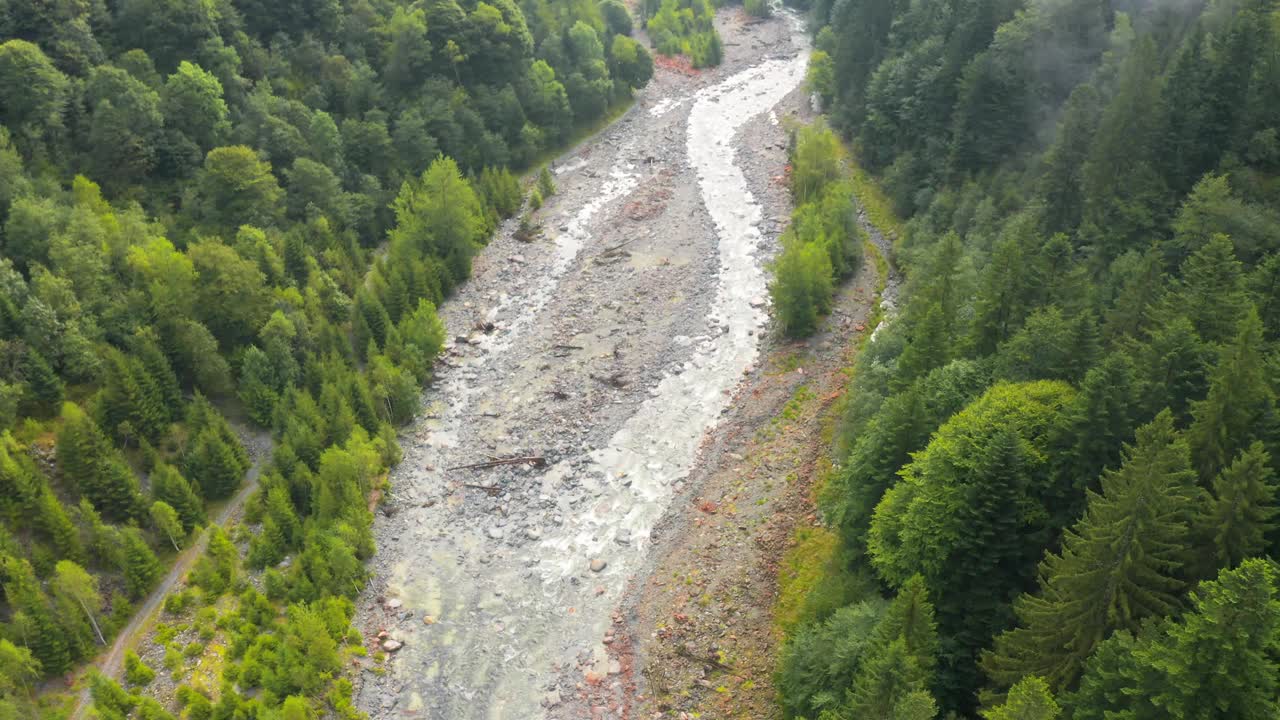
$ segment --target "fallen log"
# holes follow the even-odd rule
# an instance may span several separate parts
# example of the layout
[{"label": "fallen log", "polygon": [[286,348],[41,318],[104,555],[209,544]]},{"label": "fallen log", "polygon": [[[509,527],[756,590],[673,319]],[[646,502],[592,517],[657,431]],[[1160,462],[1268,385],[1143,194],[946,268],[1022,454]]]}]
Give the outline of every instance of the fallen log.
[{"label": "fallen log", "polygon": [[525,456],[520,457],[500,459],[454,467],[446,468],[446,470],[485,469],[502,466],[526,464],[536,467],[543,467],[547,464],[545,458],[541,456]]}]

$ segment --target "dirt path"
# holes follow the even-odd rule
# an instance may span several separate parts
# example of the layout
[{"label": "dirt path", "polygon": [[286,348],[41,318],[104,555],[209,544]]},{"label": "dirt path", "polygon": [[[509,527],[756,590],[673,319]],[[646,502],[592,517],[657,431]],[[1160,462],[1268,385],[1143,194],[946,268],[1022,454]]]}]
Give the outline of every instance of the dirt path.
[{"label": "dirt path", "polygon": [[237,428],[251,454],[252,462],[241,488],[221,509],[208,527],[186,548],[178,555],[169,571],[138,608],[130,621],[116,636],[110,648],[80,673],[83,687],[77,694],[74,708],[68,717],[72,720],[84,720],[92,704],[87,676],[89,671],[95,669],[105,676],[119,681],[122,675],[125,652],[134,648],[151,626],[166,597],[174,590],[204,553],[208,543],[209,531],[213,525],[225,526],[238,516],[248,498],[257,490],[261,466],[270,459],[271,437],[261,431]]},{"label": "dirt path", "polygon": [[[778,116],[797,105],[807,54],[805,41],[789,17],[749,24],[733,9],[719,17],[728,57],[721,68],[695,76],[661,71],[624,118],[556,164],[557,193],[539,214],[545,238],[523,245],[506,229],[477,258],[474,277],[441,310],[454,338],[427,401],[426,416],[403,435],[404,460],[393,472],[384,515],[374,526],[380,552],[371,565],[376,577],[358,603],[358,621],[370,639],[382,631],[402,646],[377,673],[374,660],[359,677],[358,704],[374,718],[566,718],[579,716],[578,685],[618,679],[606,646],[614,608],[654,545],[652,530],[683,490],[706,432],[718,423],[744,373],[755,365],[766,316],[764,268],[790,209],[784,186],[769,179],[784,174],[786,135]],[[449,470],[496,457],[543,456],[546,465]]]}]

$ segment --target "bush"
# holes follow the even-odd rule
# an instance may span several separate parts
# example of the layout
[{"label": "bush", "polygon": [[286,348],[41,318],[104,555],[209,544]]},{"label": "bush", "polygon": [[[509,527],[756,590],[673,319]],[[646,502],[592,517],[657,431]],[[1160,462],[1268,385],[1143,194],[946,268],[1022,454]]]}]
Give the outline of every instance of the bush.
[{"label": "bush", "polygon": [[552,175],[548,168],[544,165],[539,173],[537,181],[537,190],[544,199],[553,195],[558,191]]},{"label": "bush", "polygon": [[816,330],[819,317],[830,309],[831,301],[834,291],[833,272],[829,255],[821,245],[802,242],[789,232],[784,238],[784,248],[774,267],[775,277],[770,290],[780,326],[785,335],[792,338],[805,337]]},{"label": "bush", "polygon": [[744,0],[744,10],[747,14],[755,17],[766,18],[772,16],[772,8],[767,0]]},{"label": "bush", "polygon": [[145,664],[135,652],[128,650],[125,655],[125,672],[124,676],[127,684],[137,687],[149,684],[155,678],[155,671]]},{"label": "bush", "polygon": [[536,210],[540,209],[543,203],[543,196],[540,190],[535,187],[530,194],[529,203],[531,210]]}]

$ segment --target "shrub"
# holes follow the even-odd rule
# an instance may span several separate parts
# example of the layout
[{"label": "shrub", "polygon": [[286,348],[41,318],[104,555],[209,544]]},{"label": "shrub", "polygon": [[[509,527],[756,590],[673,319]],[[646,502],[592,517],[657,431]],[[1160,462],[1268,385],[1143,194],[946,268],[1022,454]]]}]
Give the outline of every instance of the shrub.
[{"label": "shrub", "polygon": [[128,650],[125,655],[125,672],[124,676],[127,684],[137,687],[149,684],[155,678],[155,671],[145,664],[135,652]]}]

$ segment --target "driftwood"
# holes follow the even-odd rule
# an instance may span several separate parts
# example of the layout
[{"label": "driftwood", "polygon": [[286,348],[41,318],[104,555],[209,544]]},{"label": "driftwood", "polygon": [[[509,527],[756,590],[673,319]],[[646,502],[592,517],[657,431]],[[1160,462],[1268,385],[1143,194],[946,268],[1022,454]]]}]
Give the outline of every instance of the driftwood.
[{"label": "driftwood", "polygon": [[480,490],[484,491],[491,496],[494,496],[501,492],[501,488],[497,486],[490,486],[475,484],[463,483],[462,486],[466,488]]},{"label": "driftwood", "polygon": [[582,346],[571,345],[563,344],[557,344],[552,346],[552,350],[581,350],[586,349]]},{"label": "driftwood", "polygon": [[543,467],[547,464],[545,458],[541,456],[526,456],[522,457],[497,459],[479,463],[447,468],[448,471],[470,469],[485,469],[502,466],[526,464],[536,467]]},{"label": "driftwood", "polygon": [[603,258],[612,256],[616,254],[635,239],[634,237],[623,242],[605,249],[595,256],[597,258]]},{"label": "driftwood", "polygon": [[593,373],[588,376],[602,384],[606,384],[619,389],[624,388],[628,383],[621,373],[615,373],[607,377],[596,375]]}]

